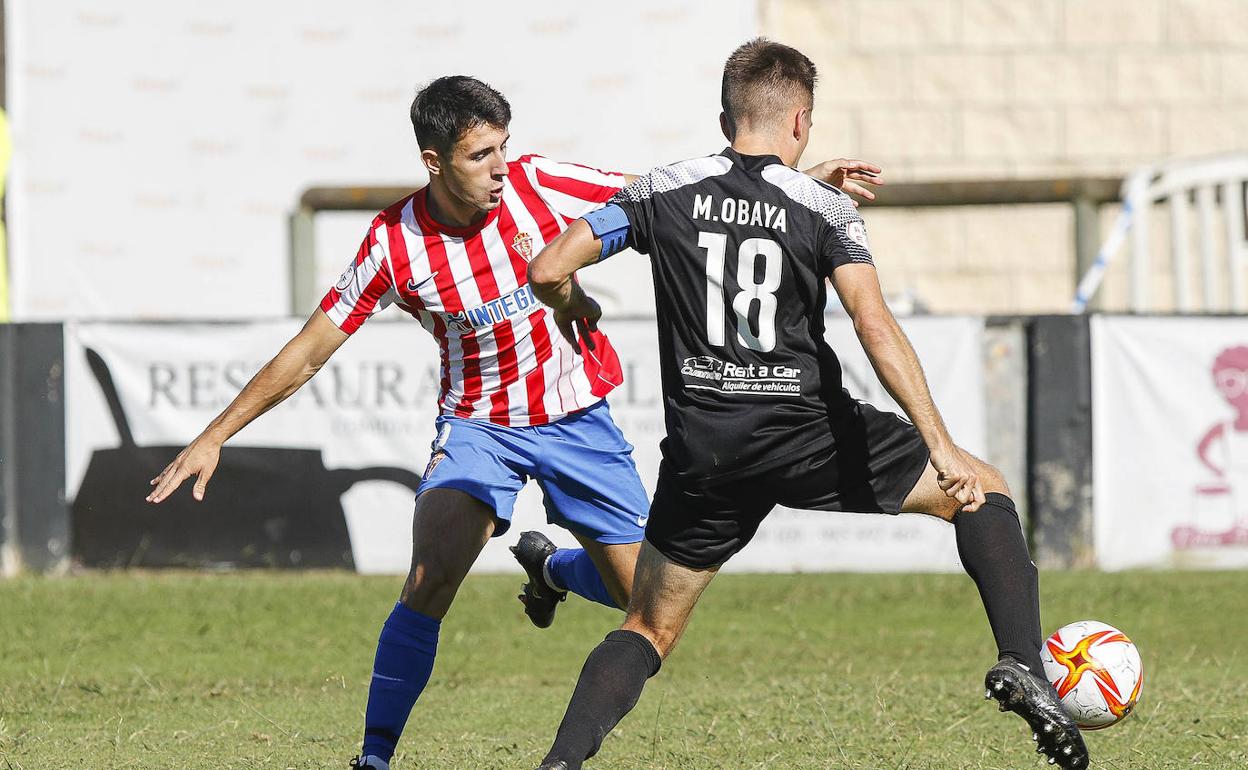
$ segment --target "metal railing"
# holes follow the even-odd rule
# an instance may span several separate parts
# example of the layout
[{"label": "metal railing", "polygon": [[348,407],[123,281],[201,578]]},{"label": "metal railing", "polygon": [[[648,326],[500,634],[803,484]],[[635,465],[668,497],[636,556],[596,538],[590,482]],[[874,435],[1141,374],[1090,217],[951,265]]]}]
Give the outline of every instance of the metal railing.
[{"label": "metal railing", "polygon": [[[1248,210],[1244,188],[1248,178],[1248,153],[1235,153],[1197,158],[1175,159],[1142,168],[1129,175],[1122,183],[1123,210],[1097,256],[1080,281],[1072,310],[1083,313],[1099,288],[1110,263],[1125,241],[1130,243],[1130,308],[1137,313],[1156,310],[1153,286],[1155,270],[1151,222],[1156,204],[1165,204],[1169,215],[1169,251],[1173,310],[1179,312],[1248,311],[1248,291],[1245,286],[1244,270],[1248,257]],[[1191,214],[1195,210],[1197,254],[1200,279],[1199,302],[1195,298],[1192,283]],[[1221,252],[1215,247],[1220,228]]]},{"label": "metal railing", "polygon": [[[938,207],[1065,203],[1072,206],[1074,222],[1075,279],[1081,276],[1094,264],[1100,243],[1099,214],[1101,206],[1121,200],[1122,178],[1056,178],[1042,179],[971,180],[890,183],[879,190],[877,199],[870,207]],[[313,223],[316,213],[324,211],[378,211],[409,194],[416,187],[374,186],[314,187],[304,192],[291,219],[291,314],[301,315],[312,309],[320,298],[323,287],[315,284],[315,249]]]}]

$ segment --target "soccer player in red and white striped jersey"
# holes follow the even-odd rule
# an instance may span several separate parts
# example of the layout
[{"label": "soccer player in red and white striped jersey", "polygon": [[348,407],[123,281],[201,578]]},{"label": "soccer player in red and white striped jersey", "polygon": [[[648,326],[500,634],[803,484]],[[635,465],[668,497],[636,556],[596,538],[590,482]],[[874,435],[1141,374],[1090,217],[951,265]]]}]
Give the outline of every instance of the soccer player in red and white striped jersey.
[{"label": "soccer player in red and white striped jersey", "polygon": [[[576,219],[603,204],[634,177],[528,155],[506,162],[510,107],[501,94],[473,77],[453,76],[436,79],[417,94],[410,113],[430,184],[379,213],[368,229],[360,249],[299,334],[253,378],[234,401],[154,481],[150,501],[160,503],[190,476],[198,476],[192,494],[201,500],[225,440],[300,388],[368,317],[392,304],[415,317],[438,340],[441,362],[440,410],[432,452],[415,503],[412,568],[379,638],[368,700],[363,751],[351,767],[386,770],[409,714],[431,675],[441,624],[459,586],[487,540],[508,530],[516,495],[530,477],[542,487],[549,520],[572,531],[584,549],[556,549],[539,533],[524,533],[513,550],[530,578],[524,589],[525,611],[538,626],[550,625],[556,605],[569,591],[611,607],[626,607],[649,504],[631,458],[631,447],[612,421],[604,397],[623,380],[619,360],[608,339],[594,327],[565,338],[558,330],[570,322],[536,302],[526,280],[528,261]],[[871,199],[872,193],[850,180],[878,182],[869,164],[838,159],[806,172]]]},{"label": "soccer player in red and white striped jersey", "polygon": [[571,222],[601,205],[624,185],[625,176],[527,154],[494,170],[489,201],[498,203],[477,220],[462,226],[446,225],[430,214],[438,196],[428,186],[390,206],[375,218],[354,260],[321,303],[321,309],[343,332],[352,333],[370,316],[392,303],[417,319],[438,340],[443,374],[439,403],[442,414],[486,420],[507,427],[543,425],[595,404],[622,381],[617,355],[604,335],[592,333],[593,348],[573,346],[559,334],[550,312],[535,301],[525,279],[528,260]]}]

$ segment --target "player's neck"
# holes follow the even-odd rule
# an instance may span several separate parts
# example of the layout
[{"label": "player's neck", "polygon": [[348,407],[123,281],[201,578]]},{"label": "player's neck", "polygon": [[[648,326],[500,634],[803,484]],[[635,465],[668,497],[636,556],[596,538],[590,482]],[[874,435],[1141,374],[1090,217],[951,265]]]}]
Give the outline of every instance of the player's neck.
[{"label": "player's neck", "polygon": [[742,132],[737,134],[731,145],[734,150],[743,155],[757,156],[762,155],[774,155],[780,158],[781,162],[788,166],[794,166],[800,158],[800,153],[797,147],[781,138],[769,135]]},{"label": "player's neck", "polygon": [[428,212],[435,222],[451,228],[464,228],[477,224],[488,213],[467,204],[453,196],[442,182],[436,177],[430,181],[427,199]]}]

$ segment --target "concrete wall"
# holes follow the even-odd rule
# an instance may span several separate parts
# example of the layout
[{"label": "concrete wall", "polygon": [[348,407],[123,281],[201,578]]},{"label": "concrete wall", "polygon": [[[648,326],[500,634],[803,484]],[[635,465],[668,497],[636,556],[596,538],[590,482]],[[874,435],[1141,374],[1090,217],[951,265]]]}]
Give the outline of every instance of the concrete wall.
[{"label": "concrete wall", "polygon": [[[801,49],[819,65],[823,82],[817,95],[816,130],[807,158],[848,155],[880,162],[891,179],[1010,178],[1073,175],[1118,175],[1163,158],[1248,148],[1248,3],[1241,0],[761,0],[762,32]],[[915,291],[935,311],[1030,313],[1065,310],[1074,292],[1073,217],[1064,205],[923,211],[881,210],[867,216],[887,291]],[[1122,271],[1114,271],[1106,296],[1109,308],[1125,307]]]}]

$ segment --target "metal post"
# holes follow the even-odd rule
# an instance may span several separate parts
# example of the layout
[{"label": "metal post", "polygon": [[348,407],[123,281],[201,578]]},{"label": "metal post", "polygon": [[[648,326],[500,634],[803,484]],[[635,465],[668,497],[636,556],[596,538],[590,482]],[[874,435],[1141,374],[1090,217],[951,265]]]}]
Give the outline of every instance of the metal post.
[{"label": "metal post", "polygon": [[66,503],[63,325],[58,323],[25,323],[15,325],[10,360],[15,363],[12,383],[14,444],[5,453],[16,468],[13,490],[16,503],[17,542],[23,567],[41,572],[59,572],[68,569],[72,534],[69,507]]},{"label": "metal post", "polygon": [[[1075,270],[1074,283],[1077,287],[1079,282],[1091,267],[1100,248],[1099,225],[1099,203],[1088,196],[1082,194],[1075,197],[1073,201],[1075,252]],[[1099,292],[1090,298],[1086,310],[1091,311],[1099,309],[1101,304]]]},{"label": "metal post", "polygon": [[1213,235],[1216,205],[1215,189],[1210,185],[1203,185],[1196,190],[1196,198],[1199,220],[1199,245],[1201,257],[1202,289],[1203,306],[1205,311],[1224,310],[1227,306],[1218,284],[1218,274],[1213,241]]},{"label": "metal post", "polygon": [[1034,559],[1041,568],[1092,567],[1094,562],[1092,531],[1092,443],[1089,315],[1040,316],[1030,319],[1027,372],[1029,478],[1028,482]]},{"label": "metal post", "polygon": [[291,290],[289,311],[292,316],[302,317],[311,314],[317,302],[315,241],[314,222],[314,210],[302,205],[290,216],[290,284]]},{"label": "metal post", "polygon": [[1192,309],[1190,298],[1190,251],[1188,247],[1188,203],[1186,194],[1181,190],[1169,196],[1168,201],[1170,217],[1170,234],[1172,257],[1173,304],[1175,310],[1184,313],[1190,313]]},{"label": "metal post", "polygon": [[1125,198],[1133,203],[1134,219],[1131,226],[1130,303],[1132,311],[1139,313],[1146,312],[1151,308],[1152,300],[1150,241],[1150,219],[1152,204],[1148,196],[1147,180],[1137,177]]},{"label": "metal post", "polygon": [[17,366],[16,343],[16,325],[0,324],[0,577],[10,576],[16,573],[20,565],[19,550],[17,546],[17,471],[15,458],[17,446],[16,419],[16,370]]},{"label": "metal post", "polygon": [[988,318],[985,324],[983,343],[983,356],[986,415],[988,423],[992,428],[987,434],[986,459],[1000,470],[1013,494],[1025,531],[1030,532],[1030,512],[1027,479],[1027,375],[1028,354],[1026,321],[1018,318]]},{"label": "metal post", "polygon": [[1245,205],[1242,182],[1237,179],[1225,182],[1222,186],[1222,198],[1224,207],[1227,254],[1228,281],[1231,291],[1231,307],[1234,312],[1243,312],[1245,308],[1245,295],[1243,275],[1245,247],[1244,240],[1245,236],[1244,227]]}]

